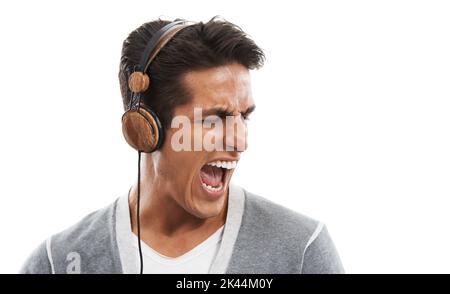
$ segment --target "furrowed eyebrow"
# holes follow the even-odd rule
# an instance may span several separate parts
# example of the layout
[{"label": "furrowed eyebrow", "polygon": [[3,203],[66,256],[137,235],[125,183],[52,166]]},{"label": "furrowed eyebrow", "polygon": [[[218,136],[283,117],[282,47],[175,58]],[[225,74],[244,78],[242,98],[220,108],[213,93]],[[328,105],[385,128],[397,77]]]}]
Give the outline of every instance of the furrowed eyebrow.
[{"label": "furrowed eyebrow", "polygon": [[233,114],[232,112],[225,107],[213,107],[215,108],[211,108],[204,111],[202,113],[203,116],[216,115],[220,117],[228,116],[232,116]]},{"label": "furrowed eyebrow", "polygon": [[[204,117],[212,115],[215,115],[220,117],[233,116],[234,116],[233,112],[227,108],[225,107],[213,107],[202,112],[202,116]],[[256,105],[253,104],[253,105],[249,107],[243,112],[242,113],[243,116],[247,116],[249,115],[255,110],[256,106]]]}]

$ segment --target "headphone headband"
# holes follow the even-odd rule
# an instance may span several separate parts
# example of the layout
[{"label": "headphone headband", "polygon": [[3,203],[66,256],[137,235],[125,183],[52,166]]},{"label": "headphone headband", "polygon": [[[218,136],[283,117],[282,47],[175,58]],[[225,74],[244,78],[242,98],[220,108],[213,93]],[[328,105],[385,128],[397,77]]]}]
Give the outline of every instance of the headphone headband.
[{"label": "headphone headband", "polygon": [[146,48],[141,56],[139,63],[139,71],[146,72],[149,66],[153,60],[159,52],[170,39],[178,32],[182,29],[189,26],[196,24],[192,22],[182,21],[175,21],[166,25],[159,30],[154,35],[147,44]]},{"label": "headphone headband", "polygon": [[147,90],[150,83],[150,79],[146,72],[151,63],[159,52],[166,44],[170,39],[174,37],[176,33],[185,28],[196,23],[193,22],[189,22],[182,20],[184,21],[175,21],[166,25],[156,32],[147,44],[145,49],[138,63],[134,68],[128,79],[128,85],[130,90],[135,93],[141,93]]}]

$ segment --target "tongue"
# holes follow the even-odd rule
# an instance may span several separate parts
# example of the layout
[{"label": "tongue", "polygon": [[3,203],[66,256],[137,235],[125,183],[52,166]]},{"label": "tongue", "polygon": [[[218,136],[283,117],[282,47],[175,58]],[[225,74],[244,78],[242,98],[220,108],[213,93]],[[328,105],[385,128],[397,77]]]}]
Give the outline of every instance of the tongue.
[{"label": "tongue", "polygon": [[223,172],[224,171],[220,168],[207,165],[204,165],[201,170],[200,172],[200,176],[203,182],[208,185],[214,187],[215,187],[219,186],[222,180]]}]

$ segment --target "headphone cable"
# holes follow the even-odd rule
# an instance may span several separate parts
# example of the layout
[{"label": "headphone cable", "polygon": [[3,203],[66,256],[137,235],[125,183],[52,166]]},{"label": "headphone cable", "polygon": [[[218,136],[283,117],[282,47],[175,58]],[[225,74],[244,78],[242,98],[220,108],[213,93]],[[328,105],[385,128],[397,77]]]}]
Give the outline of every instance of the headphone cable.
[{"label": "headphone cable", "polygon": [[138,179],[137,198],[137,229],[138,241],[138,245],[140,261],[140,274],[143,274],[143,258],[141,246],[140,226],[140,167],[141,155],[141,151],[138,151]]}]

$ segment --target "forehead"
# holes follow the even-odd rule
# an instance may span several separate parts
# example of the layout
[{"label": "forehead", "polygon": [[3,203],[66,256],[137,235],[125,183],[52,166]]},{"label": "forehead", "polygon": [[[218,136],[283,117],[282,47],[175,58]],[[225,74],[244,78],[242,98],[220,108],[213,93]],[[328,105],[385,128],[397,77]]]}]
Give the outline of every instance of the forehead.
[{"label": "forehead", "polygon": [[190,105],[192,107],[199,107],[222,106],[236,110],[242,110],[253,104],[251,91],[250,76],[249,70],[242,65],[238,64],[232,64],[201,70],[188,72],[183,77],[183,84],[188,89],[191,94],[192,98]]}]

